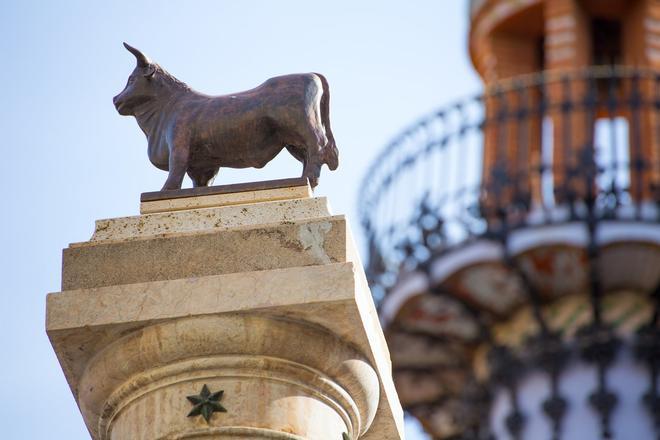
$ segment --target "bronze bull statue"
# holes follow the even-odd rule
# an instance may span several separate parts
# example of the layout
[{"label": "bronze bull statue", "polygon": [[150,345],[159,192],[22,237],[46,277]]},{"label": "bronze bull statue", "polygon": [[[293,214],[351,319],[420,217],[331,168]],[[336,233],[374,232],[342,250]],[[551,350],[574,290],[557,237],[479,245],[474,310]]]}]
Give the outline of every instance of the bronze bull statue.
[{"label": "bronze bull statue", "polygon": [[241,168],[266,166],[284,147],[303,164],[302,176],[308,178],[313,188],[317,185],[321,167],[325,163],[332,171],[338,167],[338,152],[330,126],[329,115],[329,88],[326,79],[318,73],[284,75],[270,79],[254,89],[230,95],[210,96],[196,92],[147,58],[142,52],[125,43],[125,47],[137,58],[137,65],[131,74],[123,91],[112,99],[119,114],[134,116],[148,140],[148,156],[153,165],[169,173],[162,190],[180,189],[185,174],[189,174],[194,186],[209,186],[221,167]]}]

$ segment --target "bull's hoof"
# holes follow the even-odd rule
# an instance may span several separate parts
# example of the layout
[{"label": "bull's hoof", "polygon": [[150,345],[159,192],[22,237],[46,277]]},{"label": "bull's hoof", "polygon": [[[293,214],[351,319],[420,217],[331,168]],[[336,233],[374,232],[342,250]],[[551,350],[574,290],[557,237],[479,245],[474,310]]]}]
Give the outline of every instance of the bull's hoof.
[{"label": "bull's hoof", "polygon": [[167,191],[178,190],[182,188],[179,186],[172,186],[164,185],[161,189],[161,191]]}]

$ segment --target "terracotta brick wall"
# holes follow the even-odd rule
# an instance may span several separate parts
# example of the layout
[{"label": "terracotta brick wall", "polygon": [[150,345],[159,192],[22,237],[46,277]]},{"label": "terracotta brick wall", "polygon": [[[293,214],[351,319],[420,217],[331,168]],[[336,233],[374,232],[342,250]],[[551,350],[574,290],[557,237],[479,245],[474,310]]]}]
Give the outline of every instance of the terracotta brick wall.
[{"label": "terracotta brick wall", "polygon": [[[660,69],[660,0],[640,0],[635,5],[624,25],[624,46],[626,50],[626,64],[646,66],[652,69]],[[653,194],[651,185],[660,185],[660,109],[648,109],[640,113],[640,125],[641,131],[639,139],[631,138],[630,143],[631,147],[630,156],[633,161],[639,154],[648,162],[649,168],[642,171],[642,177],[631,176],[633,194],[639,193],[645,200],[659,197],[659,193]],[[645,80],[642,84],[642,95],[648,100],[660,100],[660,83]]]},{"label": "terracotta brick wall", "polygon": [[[551,75],[558,75],[592,66],[592,17],[601,13],[612,19],[621,18],[621,42],[623,62],[630,66],[660,69],[660,0],[627,0],[623,7],[624,13],[615,15],[598,10],[605,5],[596,1],[578,0],[542,0],[544,44],[543,64],[539,62],[539,39],[517,32],[509,32],[506,25],[507,16],[500,13],[509,9],[513,15],[521,12],[518,6],[524,2],[508,0],[489,0],[474,19],[474,24],[480,32],[472,32],[470,46],[472,58],[487,87],[507,79],[545,69]],[[641,157],[649,164],[638,177],[631,167],[632,194],[648,200],[652,197],[651,182],[660,182],[660,112],[651,105],[654,100],[660,100],[660,84],[650,80],[639,81],[639,90],[647,105],[638,110],[623,110],[614,115],[609,115],[602,109],[595,113],[579,108],[579,103],[586,95],[588,82],[572,81],[567,92],[560,80],[552,83],[546,88],[547,98],[550,108],[547,115],[552,121],[554,146],[553,151],[554,185],[557,189],[567,182],[566,168],[573,168],[577,174],[581,172],[578,156],[583,148],[593,146],[595,117],[620,116],[627,118],[630,134],[630,158],[633,162]],[[492,170],[498,163],[507,165],[510,176],[521,176],[531,169],[538,170],[542,138],[540,117],[529,117],[526,128],[513,121],[510,113],[505,124],[488,124],[484,131],[484,183],[492,182]],[[495,122],[503,110],[509,111],[520,104],[520,95],[513,92],[500,98],[486,99],[487,120]],[[539,181],[515,182],[524,185],[523,192],[531,193],[534,200],[540,197]],[[620,85],[617,95],[629,100],[632,89],[630,80]],[[570,184],[579,197],[585,191],[584,180],[574,179]],[[577,106],[562,114],[561,105],[567,95]],[[526,98],[532,106],[538,102],[539,96],[532,93]],[[528,7],[538,6],[538,2],[527,0]],[[624,106],[630,106],[630,101],[621,101]],[[556,194],[560,202],[564,195]],[[493,16],[504,24],[498,25]],[[494,14],[497,9],[501,15]]]},{"label": "terracotta brick wall", "polygon": [[545,40],[545,69],[572,69],[585,67],[591,64],[590,44],[590,36],[591,30],[589,17],[582,7],[579,0],[545,0],[544,5]]}]

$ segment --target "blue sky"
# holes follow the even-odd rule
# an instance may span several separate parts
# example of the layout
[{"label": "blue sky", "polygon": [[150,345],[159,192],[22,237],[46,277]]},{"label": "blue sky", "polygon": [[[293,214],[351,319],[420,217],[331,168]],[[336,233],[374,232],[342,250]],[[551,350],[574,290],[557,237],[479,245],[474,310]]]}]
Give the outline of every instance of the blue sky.
[{"label": "blue sky", "polygon": [[[134,119],[117,115],[111,98],[121,90],[136,61],[121,45],[123,40],[137,47],[193,88],[209,94],[224,94],[248,89],[277,74],[314,71],[323,73],[330,82],[332,127],[340,152],[340,167],[335,173],[324,169],[317,195],[328,196],[335,213],[346,213],[359,241],[361,234],[355,208],[364,170],[381,147],[402,128],[425,113],[481,88],[467,56],[467,1],[298,1],[84,1],[14,1],[0,2],[0,39],[2,99],[0,104],[1,152],[0,171],[4,206],[0,220],[2,288],[0,292],[0,343],[6,360],[0,364],[4,401],[0,405],[0,424],[6,439],[85,439],[89,437],[44,331],[45,294],[60,289],[61,250],[71,242],[89,240],[95,219],[138,214],[140,192],[159,190],[167,175],[148,164],[146,142]],[[300,164],[285,152],[263,170],[220,170],[216,184],[299,176]]]}]

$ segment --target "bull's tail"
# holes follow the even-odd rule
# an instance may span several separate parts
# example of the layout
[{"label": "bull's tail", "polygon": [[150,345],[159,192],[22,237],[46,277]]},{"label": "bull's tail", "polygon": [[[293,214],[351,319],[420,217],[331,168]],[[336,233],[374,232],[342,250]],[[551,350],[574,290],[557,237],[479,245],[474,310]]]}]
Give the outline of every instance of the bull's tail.
[{"label": "bull's tail", "polygon": [[322,93],[320,105],[321,121],[324,127],[326,136],[328,141],[324,148],[323,156],[324,160],[330,170],[335,170],[338,166],[338,151],[332,131],[330,126],[329,109],[330,94],[328,82],[324,76],[318,73],[314,74],[318,76],[322,83]]}]

